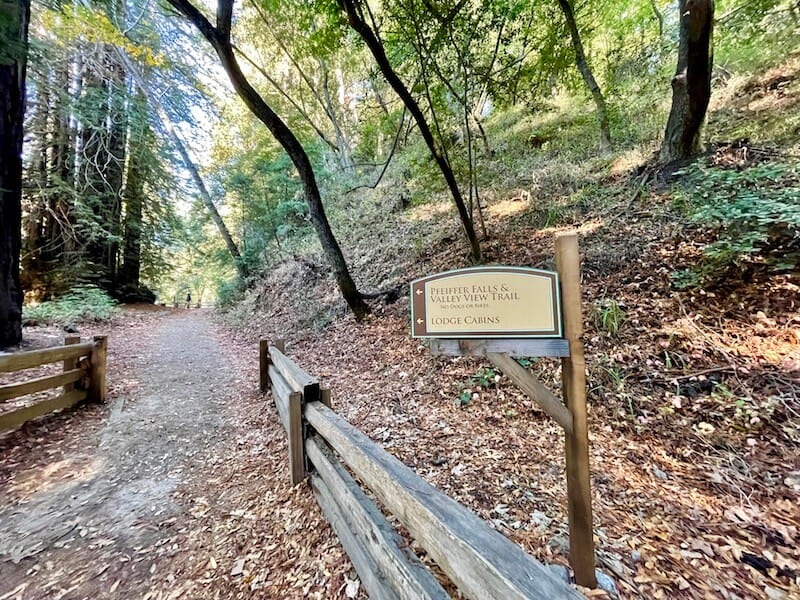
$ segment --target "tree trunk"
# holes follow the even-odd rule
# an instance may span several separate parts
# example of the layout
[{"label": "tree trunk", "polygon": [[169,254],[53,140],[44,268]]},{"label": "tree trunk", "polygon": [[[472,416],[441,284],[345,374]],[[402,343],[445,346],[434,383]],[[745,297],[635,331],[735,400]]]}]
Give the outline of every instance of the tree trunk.
[{"label": "tree trunk", "polygon": [[576,65],[595,102],[600,130],[599,147],[601,152],[609,151],[611,145],[611,139],[607,108],[602,92],[594,77],[591,69],[586,58],[573,10],[569,0],[558,0],[566,21],[570,34],[575,55]]},{"label": "tree trunk", "polygon": [[81,277],[108,289],[110,282],[105,265],[106,240],[108,235],[106,214],[107,184],[102,168],[108,159],[108,131],[106,127],[108,96],[97,62],[86,59],[81,83],[82,91],[81,104],[79,112],[80,130],[78,165],[78,179],[76,187],[78,198],[86,207],[85,212],[88,218],[86,229],[82,231],[81,258],[85,262]]},{"label": "tree trunk", "polygon": [[51,83],[47,72],[38,72],[33,65],[29,65],[27,79],[39,90],[35,103],[26,108],[29,115],[25,126],[26,132],[31,140],[27,154],[29,158],[27,165],[23,165],[23,186],[29,191],[25,199],[22,222],[23,235],[20,262],[22,287],[38,298],[47,287],[45,277],[48,270],[45,266],[45,254],[47,247],[47,229],[50,222],[47,213],[49,173],[50,168],[48,150],[50,111],[50,95]]},{"label": "tree trunk", "polygon": [[[345,135],[342,122],[340,124],[340,117],[332,100],[329,87],[329,70],[326,62],[322,59],[318,59],[318,64],[322,75],[321,90],[321,100],[324,106],[324,110],[332,125],[338,149],[338,156],[340,164],[343,170],[353,170],[353,164],[351,146],[349,138]],[[346,108],[342,107],[342,113]]]},{"label": "tree trunk", "polygon": [[312,223],[328,260],[339,288],[345,300],[357,319],[361,319],[369,313],[369,309],[358,290],[350,274],[340,247],[330,228],[309,157],[294,134],[251,85],[242,72],[235,57],[230,39],[233,0],[218,0],[217,13],[217,27],[213,27],[205,17],[187,0],[168,0],[169,4],[190,20],[215,50],[235,90],[255,116],[261,120],[287,153],[299,173],[304,189]]},{"label": "tree trunk", "polygon": [[381,42],[359,12],[359,0],[337,0],[340,7],[345,13],[351,28],[360,36],[370,50],[387,82],[396,92],[415,120],[430,152],[443,175],[456,205],[462,225],[470,245],[472,260],[479,263],[482,256],[480,245],[474,229],[474,225],[464,201],[451,167],[435,142],[432,132],[422,111],[411,93],[394,70],[389,61]]},{"label": "tree trunk", "polygon": [[157,114],[173,145],[180,155],[185,167],[189,172],[200,194],[201,199],[224,241],[240,278],[244,281],[249,275],[248,269],[235,242],[214,203],[195,164],[178,134],[166,110],[148,85],[143,76],[127,58],[120,52],[120,59],[125,61],[128,70],[140,91],[150,106]]},{"label": "tree trunk", "polygon": [[110,45],[105,48],[107,65],[111,77],[107,84],[109,97],[108,116],[109,125],[108,138],[108,150],[109,154],[105,172],[108,189],[105,210],[108,232],[105,242],[105,269],[110,280],[110,290],[115,292],[118,281],[118,266],[120,250],[120,241],[123,237],[122,210],[127,128],[125,70],[120,61],[116,59],[114,49]]},{"label": "tree trunk", "polygon": [[[148,124],[141,118],[133,117],[130,121],[128,136],[128,163],[125,176],[125,186],[123,194],[125,212],[122,248],[122,259],[118,272],[118,289],[125,291],[139,288],[141,267],[141,243],[143,210],[146,200],[145,185],[152,169],[145,156],[154,142],[154,136]],[[146,106],[146,101],[144,95],[140,94],[132,104]]]},{"label": "tree trunk", "polygon": [[19,264],[21,245],[21,200],[23,125],[25,105],[25,87],[30,9],[30,0],[1,0],[0,5],[0,83],[0,347],[6,347],[20,343],[22,336],[22,308],[23,294],[20,282]]},{"label": "tree trunk", "polygon": [[659,157],[659,163],[665,164],[678,160],[686,159],[701,151],[701,128],[706,114],[711,92],[711,74],[713,62],[712,38],[714,7],[713,0],[680,0],[679,9],[681,17],[679,50],[676,73],[672,80],[672,104]]},{"label": "tree trunk", "polygon": [[53,172],[51,174],[51,185],[54,189],[50,199],[50,208],[53,218],[53,223],[49,232],[48,245],[53,249],[47,256],[48,260],[58,261],[53,266],[66,271],[77,261],[76,251],[77,247],[73,233],[75,228],[74,199],[73,194],[75,189],[74,174],[74,164],[75,154],[74,147],[75,133],[70,122],[67,92],[70,85],[69,65],[60,68],[56,76],[57,85],[63,92],[58,95],[53,110],[55,121],[52,157]]}]

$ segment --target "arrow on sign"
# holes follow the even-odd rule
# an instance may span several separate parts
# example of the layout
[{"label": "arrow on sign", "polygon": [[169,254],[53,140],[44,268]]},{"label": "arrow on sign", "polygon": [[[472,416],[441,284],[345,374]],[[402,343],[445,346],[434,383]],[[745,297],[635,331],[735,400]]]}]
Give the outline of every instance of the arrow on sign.
[{"label": "arrow on sign", "polygon": [[423,291],[421,289],[417,289],[416,292],[417,295],[419,295],[423,294]]},{"label": "arrow on sign", "polygon": [[417,319],[417,324],[423,324],[424,322],[424,320],[422,319]]}]

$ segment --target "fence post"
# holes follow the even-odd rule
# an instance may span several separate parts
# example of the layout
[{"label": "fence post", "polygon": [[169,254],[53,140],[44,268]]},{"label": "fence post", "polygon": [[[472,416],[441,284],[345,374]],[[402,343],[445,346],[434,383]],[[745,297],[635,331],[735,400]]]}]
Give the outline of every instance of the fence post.
[{"label": "fence post", "polygon": [[269,383],[268,368],[270,363],[269,352],[269,340],[265,339],[261,339],[259,343],[259,354],[260,376],[260,392],[267,392],[269,388]]},{"label": "fence post", "polygon": [[573,434],[565,433],[565,445],[570,543],[570,562],[574,571],[577,584],[589,588],[596,587],[589,459],[584,345],[581,338],[583,331],[580,282],[580,263],[577,236],[574,232],[556,235],[556,269],[560,278],[563,321],[565,336],[569,343],[569,356],[562,359],[562,382],[564,398],[573,420]]},{"label": "fence post", "polygon": [[292,392],[289,397],[288,414],[289,418],[288,440],[290,464],[290,480],[292,485],[299,483],[304,479],[305,475],[304,438],[302,411],[303,398],[301,392]]},{"label": "fence post", "polygon": [[[65,372],[76,369],[78,364],[78,358],[70,358],[63,361],[63,371]],[[66,336],[64,342],[65,346],[72,345],[80,343],[80,336]],[[67,394],[71,392],[75,389],[75,383],[68,383],[63,386],[63,393]]]},{"label": "fence post", "polygon": [[91,364],[89,387],[87,397],[88,400],[94,402],[104,402],[106,394],[106,368],[107,346],[107,336],[93,336],[94,346],[90,356],[90,366]]},{"label": "fence post", "polygon": [[332,409],[331,389],[327,387],[320,387],[320,402],[324,405],[331,409]]}]

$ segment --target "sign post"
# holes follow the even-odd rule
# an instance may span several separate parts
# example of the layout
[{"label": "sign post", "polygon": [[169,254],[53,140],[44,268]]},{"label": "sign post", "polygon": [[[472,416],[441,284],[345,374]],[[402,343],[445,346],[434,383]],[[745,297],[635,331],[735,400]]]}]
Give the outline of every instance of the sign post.
[{"label": "sign post", "polygon": [[587,407],[584,348],[581,337],[583,332],[580,281],[580,261],[576,233],[557,235],[555,242],[556,254],[556,267],[560,277],[563,302],[563,316],[565,337],[570,347],[569,356],[562,358],[562,386],[564,398],[572,417],[573,432],[565,434],[565,452],[570,540],[570,561],[578,584],[592,588],[596,587],[595,560],[592,520],[591,489],[589,461]]},{"label": "sign post", "polygon": [[[432,351],[436,354],[485,356],[531,397],[550,416],[564,428],[570,543],[570,560],[578,585],[596,588],[588,442],[585,369],[580,284],[580,269],[577,236],[574,232],[556,235],[556,272],[518,267],[483,267],[444,272],[416,280],[411,283],[411,301],[412,337],[427,338]],[[512,356],[548,356],[561,358],[564,403],[515,360]]]}]

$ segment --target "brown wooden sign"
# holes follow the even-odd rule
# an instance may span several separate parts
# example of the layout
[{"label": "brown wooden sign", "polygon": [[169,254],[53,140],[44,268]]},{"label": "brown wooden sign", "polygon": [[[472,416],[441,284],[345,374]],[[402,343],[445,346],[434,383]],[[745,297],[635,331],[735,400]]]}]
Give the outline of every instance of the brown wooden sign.
[{"label": "brown wooden sign", "polygon": [[414,280],[411,284],[411,302],[412,336],[419,338],[491,338],[506,337],[523,338],[562,337],[561,324],[561,311],[557,273],[524,267],[493,266],[469,268],[445,272]]}]

